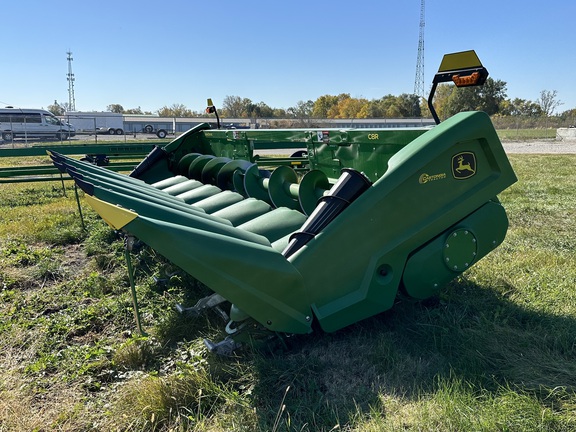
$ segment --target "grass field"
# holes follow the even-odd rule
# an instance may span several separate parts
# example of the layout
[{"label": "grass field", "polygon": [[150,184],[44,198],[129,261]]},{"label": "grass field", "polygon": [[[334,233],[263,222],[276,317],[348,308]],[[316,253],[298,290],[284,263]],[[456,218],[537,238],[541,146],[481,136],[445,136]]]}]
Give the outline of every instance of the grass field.
[{"label": "grass field", "polygon": [[504,244],[444,289],[439,297],[422,303],[399,298],[392,310],[332,334],[320,333],[289,338],[287,346],[271,342],[268,349],[248,350],[233,358],[220,358],[207,353],[202,338],[221,338],[222,321],[212,311],[197,319],[181,317],[173,310],[177,301],[191,306],[206,289],[146,248],[133,257],[145,336],[136,331],[122,241],[83,204],[86,230],[82,229],[71,183],[67,182],[66,197],[59,183],[1,185],[0,190],[0,431],[108,431],[113,430],[158,431],[576,431],[576,193],[576,155],[512,155],[511,160],[520,181],[499,196],[510,216],[510,229]]}]

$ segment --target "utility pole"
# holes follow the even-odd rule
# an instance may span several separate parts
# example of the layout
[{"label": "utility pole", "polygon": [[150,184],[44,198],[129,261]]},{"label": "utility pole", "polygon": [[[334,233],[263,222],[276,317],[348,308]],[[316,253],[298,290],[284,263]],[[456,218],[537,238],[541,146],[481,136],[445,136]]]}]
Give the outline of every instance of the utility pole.
[{"label": "utility pole", "polygon": [[421,97],[425,97],[424,90],[424,39],[425,17],[425,0],[421,0],[419,34],[418,54],[417,59],[415,80],[414,87],[414,94]]},{"label": "utility pole", "polygon": [[68,84],[68,92],[69,98],[68,105],[68,111],[74,111],[76,110],[75,106],[74,85],[75,78],[72,72],[72,52],[68,51],[67,53],[68,57],[67,56],[68,64],[68,72],[67,76]]}]

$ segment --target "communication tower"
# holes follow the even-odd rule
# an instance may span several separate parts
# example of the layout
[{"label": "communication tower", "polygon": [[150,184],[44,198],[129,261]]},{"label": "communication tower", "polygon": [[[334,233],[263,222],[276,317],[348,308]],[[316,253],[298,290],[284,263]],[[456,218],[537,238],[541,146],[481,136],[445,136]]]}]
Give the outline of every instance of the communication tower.
[{"label": "communication tower", "polygon": [[72,52],[68,51],[67,53],[68,57],[67,56],[68,64],[68,72],[67,76],[68,84],[68,93],[69,97],[68,106],[69,104],[68,110],[71,111],[75,111],[74,83],[75,80],[74,75],[72,72]]},{"label": "communication tower", "polygon": [[417,59],[415,80],[414,87],[414,94],[421,97],[425,97],[424,90],[424,39],[425,17],[425,0],[421,0],[419,34],[418,54]]}]

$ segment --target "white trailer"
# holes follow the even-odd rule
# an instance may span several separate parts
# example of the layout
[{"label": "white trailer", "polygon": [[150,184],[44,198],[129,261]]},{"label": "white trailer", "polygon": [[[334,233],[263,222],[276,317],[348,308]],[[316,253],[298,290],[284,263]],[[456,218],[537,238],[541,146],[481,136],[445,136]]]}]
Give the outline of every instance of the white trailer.
[{"label": "white trailer", "polygon": [[64,117],[66,121],[75,127],[77,132],[99,134],[120,135],[124,134],[123,116],[121,113],[105,112],[88,112],[73,111],[65,113]]}]

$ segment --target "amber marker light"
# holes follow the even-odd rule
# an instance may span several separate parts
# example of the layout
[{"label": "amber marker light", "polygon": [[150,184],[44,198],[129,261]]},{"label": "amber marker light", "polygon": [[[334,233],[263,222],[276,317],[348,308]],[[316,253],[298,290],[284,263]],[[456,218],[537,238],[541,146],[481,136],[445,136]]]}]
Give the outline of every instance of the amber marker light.
[{"label": "amber marker light", "polygon": [[475,72],[470,75],[466,76],[454,75],[452,76],[452,80],[457,87],[471,86],[477,84],[480,78],[480,74],[479,72]]}]

